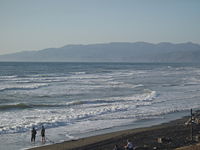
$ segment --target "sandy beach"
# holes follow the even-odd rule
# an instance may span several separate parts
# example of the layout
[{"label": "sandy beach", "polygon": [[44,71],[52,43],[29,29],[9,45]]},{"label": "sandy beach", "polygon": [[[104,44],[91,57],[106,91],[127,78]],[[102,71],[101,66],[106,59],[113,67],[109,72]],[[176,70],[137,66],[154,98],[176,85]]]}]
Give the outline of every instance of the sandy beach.
[{"label": "sandy beach", "polygon": [[[159,125],[154,126],[145,128],[140,128],[122,131],[105,134],[101,135],[84,138],[77,140],[68,141],[60,143],[34,148],[28,149],[31,150],[95,150],[111,150],[113,149],[115,144],[119,145],[123,150],[123,148],[126,143],[127,139],[128,139],[133,142],[133,143],[137,148],[135,149],[139,150],[146,149],[144,150],[158,149],[162,150],[164,149],[168,150],[197,143],[199,142],[195,141],[191,141],[191,127],[190,125],[186,126],[185,123],[189,118],[190,117],[183,117],[183,118]],[[197,124],[193,126],[194,132],[194,137],[199,134],[200,128]],[[162,142],[159,141],[159,138],[161,138]]]}]

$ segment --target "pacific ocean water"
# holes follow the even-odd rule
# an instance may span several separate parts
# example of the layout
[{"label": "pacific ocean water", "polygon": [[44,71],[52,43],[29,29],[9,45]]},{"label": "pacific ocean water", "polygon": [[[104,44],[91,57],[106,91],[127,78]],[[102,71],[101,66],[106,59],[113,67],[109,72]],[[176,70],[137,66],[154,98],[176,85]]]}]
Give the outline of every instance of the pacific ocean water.
[{"label": "pacific ocean water", "polygon": [[[100,131],[109,132],[113,129],[119,130],[126,126],[133,127],[137,122],[137,127],[141,127],[145,120],[145,126],[151,125],[152,122],[157,123],[163,122],[185,114],[191,109],[200,109],[200,64],[150,63],[50,63],[12,62],[1,62],[0,67],[0,150],[21,149],[41,145],[39,134],[35,145],[30,143],[30,130],[34,127],[39,131],[42,125],[45,126],[48,138],[47,144],[51,144],[52,141],[56,142],[60,142],[64,140],[76,139],[87,135],[101,133]],[[167,114],[170,118],[166,119]]]}]

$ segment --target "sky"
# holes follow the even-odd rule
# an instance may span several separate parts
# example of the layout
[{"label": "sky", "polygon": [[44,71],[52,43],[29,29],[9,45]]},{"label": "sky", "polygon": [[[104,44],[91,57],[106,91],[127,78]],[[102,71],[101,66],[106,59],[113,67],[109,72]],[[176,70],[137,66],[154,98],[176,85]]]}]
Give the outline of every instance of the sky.
[{"label": "sky", "polygon": [[188,42],[192,42],[200,44],[200,0],[0,0],[0,54],[4,54],[32,50],[39,50],[54,47],[61,47],[70,44],[91,44],[98,43],[121,42],[134,42],[141,41],[153,43],[166,42],[179,43]]}]

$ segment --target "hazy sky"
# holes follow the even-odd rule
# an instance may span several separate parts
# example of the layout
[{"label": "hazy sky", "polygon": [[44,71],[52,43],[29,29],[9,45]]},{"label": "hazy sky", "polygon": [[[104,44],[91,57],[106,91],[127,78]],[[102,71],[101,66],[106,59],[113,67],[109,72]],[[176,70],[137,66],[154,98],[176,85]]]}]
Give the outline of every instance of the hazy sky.
[{"label": "hazy sky", "polygon": [[131,42],[142,41],[155,43],[162,42],[171,42],[175,43],[188,42],[200,43],[200,0],[0,0],[0,54],[10,53],[27,50],[37,50],[52,47],[61,47],[68,44],[80,44],[118,42]]}]

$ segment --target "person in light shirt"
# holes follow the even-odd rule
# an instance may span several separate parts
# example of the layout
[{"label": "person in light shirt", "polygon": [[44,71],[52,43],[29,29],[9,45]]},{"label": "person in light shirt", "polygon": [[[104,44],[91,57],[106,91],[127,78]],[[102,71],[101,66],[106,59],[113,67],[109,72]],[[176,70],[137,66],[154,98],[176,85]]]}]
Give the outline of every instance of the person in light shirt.
[{"label": "person in light shirt", "polygon": [[128,140],[127,141],[127,145],[125,145],[125,150],[134,150],[134,147],[132,143]]}]

